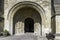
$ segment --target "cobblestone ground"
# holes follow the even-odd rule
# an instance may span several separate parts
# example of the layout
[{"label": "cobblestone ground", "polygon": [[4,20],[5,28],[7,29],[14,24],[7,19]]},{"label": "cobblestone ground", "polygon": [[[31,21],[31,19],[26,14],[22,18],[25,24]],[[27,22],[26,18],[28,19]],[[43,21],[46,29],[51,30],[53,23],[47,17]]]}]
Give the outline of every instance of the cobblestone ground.
[{"label": "cobblestone ground", "polygon": [[47,40],[46,37],[42,37],[31,34],[25,34],[23,35],[16,35],[5,37],[0,37],[0,40]]}]

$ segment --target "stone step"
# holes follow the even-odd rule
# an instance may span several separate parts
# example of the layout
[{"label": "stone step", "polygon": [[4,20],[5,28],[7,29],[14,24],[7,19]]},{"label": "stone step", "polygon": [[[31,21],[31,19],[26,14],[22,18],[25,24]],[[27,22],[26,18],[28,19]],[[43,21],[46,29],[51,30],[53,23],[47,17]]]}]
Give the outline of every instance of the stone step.
[{"label": "stone step", "polygon": [[28,33],[27,34],[21,35],[15,35],[7,37],[0,39],[1,40],[48,40],[44,37],[39,37],[35,35]]}]

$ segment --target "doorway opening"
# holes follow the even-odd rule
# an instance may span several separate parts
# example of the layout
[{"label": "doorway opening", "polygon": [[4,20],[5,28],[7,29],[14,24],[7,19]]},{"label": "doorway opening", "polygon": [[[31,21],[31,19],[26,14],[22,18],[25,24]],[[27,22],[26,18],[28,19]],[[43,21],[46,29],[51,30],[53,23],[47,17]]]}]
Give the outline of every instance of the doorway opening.
[{"label": "doorway opening", "polygon": [[34,20],[32,18],[28,18],[26,19],[25,20],[25,28],[24,26],[25,33],[33,33],[34,31]]}]

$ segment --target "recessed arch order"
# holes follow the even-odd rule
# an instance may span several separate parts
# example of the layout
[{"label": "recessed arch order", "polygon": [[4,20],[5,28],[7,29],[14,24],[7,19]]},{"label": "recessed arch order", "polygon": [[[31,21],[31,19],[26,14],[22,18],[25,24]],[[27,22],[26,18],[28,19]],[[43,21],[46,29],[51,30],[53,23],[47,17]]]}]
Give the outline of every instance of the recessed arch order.
[{"label": "recessed arch order", "polygon": [[28,1],[22,1],[24,2],[20,2],[14,5],[10,10],[7,16],[7,19],[9,22],[10,34],[13,34],[13,30],[12,32],[13,28],[13,17],[16,12],[21,8],[26,7],[31,7],[37,10],[41,16],[42,20],[42,25],[44,22],[45,16],[45,12],[43,8],[38,4],[34,2]]}]

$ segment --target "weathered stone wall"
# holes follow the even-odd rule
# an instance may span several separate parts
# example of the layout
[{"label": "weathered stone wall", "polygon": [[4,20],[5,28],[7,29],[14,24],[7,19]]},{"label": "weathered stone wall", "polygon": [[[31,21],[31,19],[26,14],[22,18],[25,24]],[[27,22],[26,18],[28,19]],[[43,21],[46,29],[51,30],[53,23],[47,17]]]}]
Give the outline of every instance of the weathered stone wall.
[{"label": "weathered stone wall", "polygon": [[2,32],[4,28],[4,20],[0,20],[0,32]]},{"label": "weathered stone wall", "polygon": [[[54,1],[54,6],[55,12],[53,16],[52,16],[54,20],[56,21],[54,22],[53,20],[54,24],[53,26],[55,26],[55,30],[56,36],[56,40],[60,40],[60,0],[54,0],[53,3]],[[54,18],[55,18],[56,19],[54,19]]]},{"label": "weathered stone wall", "polygon": [[59,34],[60,34],[60,16],[56,16],[56,33]]},{"label": "weathered stone wall", "polygon": [[55,10],[55,15],[56,27],[56,34],[60,34],[60,27],[59,29],[60,25],[60,0],[54,0],[54,4]]},{"label": "weathered stone wall", "polygon": [[7,20],[8,14],[11,8],[16,4],[23,1],[30,1],[34,2],[38,4],[44,9],[45,13],[44,12],[45,17],[44,21],[45,21],[42,25],[43,30],[41,31],[45,34],[48,30],[48,32],[51,31],[51,0],[5,0],[4,3],[4,13],[5,21],[4,26],[5,24],[4,29],[10,30],[8,29],[10,29],[9,26],[9,21]]},{"label": "weathered stone wall", "polygon": [[0,32],[2,32],[4,28],[4,19],[3,21],[4,17],[3,19],[4,15],[4,0],[0,0]]},{"label": "weathered stone wall", "polygon": [[0,17],[3,17],[4,15],[4,0],[0,0]]},{"label": "weathered stone wall", "polygon": [[55,35],[56,31],[56,19],[57,18],[53,17],[51,19],[51,25],[52,33],[54,33]]}]

